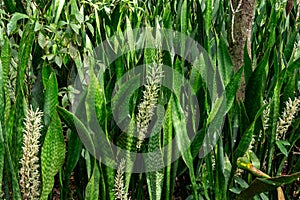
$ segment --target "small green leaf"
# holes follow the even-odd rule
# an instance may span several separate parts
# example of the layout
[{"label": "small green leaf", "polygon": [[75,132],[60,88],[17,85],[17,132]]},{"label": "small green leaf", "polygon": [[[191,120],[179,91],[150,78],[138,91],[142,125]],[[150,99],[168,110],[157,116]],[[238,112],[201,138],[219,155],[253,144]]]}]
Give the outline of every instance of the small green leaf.
[{"label": "small green leaf", "polygon": [[18,20],[28,18],[28,16],[24,14],[20,13],[14,13],[7,26],[7,34],[10,35],[16,30],[17,26],[17,24]]},{"label": "small green leaf", "polygon": [[278,147],[282,154],[283,153],[287,158],[288,156],[288,152],[284,145],[291,145],[286,141],[277,141],[275,142],[277,147]]},{"label": "small green leaf", "polygon": [[75,33],[79,35],[79,32],[80,26],[76,24],[72,23],[70,23],[70,26]]},{"label": "small green leaf", "polygon": [[39,31],[43,28],[42,24],[39,23],[39,21],[36,21],[34,29],[35,32]]},{"label": "small green leaf", "polygon": [[70,55],[72,59],[75,59],[78,54],[78,51],[71,43],[70,48]]},{"label": "small green leaf", "polygon": [[249,154],[251,163],[252,163],[255,168],[260,169],[260,161],[254,152],[250,151]]},{"label": "small green leaf", "polygon": [[[188,22],[187,24],[188,20],[188,15],[187,17],[188,13],[187,0],[183,0],[181,5],[180,16],[180,17],[181,33],[186,34],[187,34]],[[183,53],[185,52],[180,52]]]},{"label": "small green leaf", "polygon": [[84,21],[84,17],[80,12],[76,12],[78,13],[75,13],[75,17],[80,24],[82,24]]},{"label": "small green leaf", "polygon": [[206,3],[205,12],[205,17],[204,15],[205,23],[205,30],[206,36],[209,36],[210,32],[210,28],[212,25],[212,19],[213,5],[212,0],[208,0]]},{"label": "small green leaf", "polygon": [[91,25],[93,24],[91,24],[87,22],[88,23],[86,23],[88,28],[92,35],[93,37],[95,33],[94,32],[94,27]]},{"label": "small green leaf", "polygon": [[47,44],[46,41],[46,39],[42,32],[39,32],[38,37],[38,43],[40,46],[40,47],[44,49]]},{"label": "small green leaf", "polygon": [[55,55],[55,62],[60,68],[62,65],[62,57],[57,55],[56,57]]}]

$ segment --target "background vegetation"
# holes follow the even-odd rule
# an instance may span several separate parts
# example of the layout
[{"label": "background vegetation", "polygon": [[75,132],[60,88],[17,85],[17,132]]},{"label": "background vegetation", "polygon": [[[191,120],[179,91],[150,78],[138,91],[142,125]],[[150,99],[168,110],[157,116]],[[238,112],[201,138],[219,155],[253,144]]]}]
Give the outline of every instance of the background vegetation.
[{"label": "background vegetation", "polygon": [[[217,0],[151,0],[147,1],[127,0],[109,0],[105,1],[83,0],[54,0],[50,1],[38,0],[2,0],[0,4],[0,45],[1,49],[0,78],[0,177],[0,193],[3,199],[129,199],[237,199],[299,199],[300,143],[299,92],[300,87],[299,76],[300,56],[299,13],[296,1],[288,14],[286,10],[287,1],[271,0],[259,0],[255,1],[250,43],[244,38],[245,44],[251,45],[233,46],[240,49],[243,66],[237,66],[230,58],[232,51],[233,16],[239,12],[238,5],[228,0],[221,1]],[[76,75],[83,79],[87,63],[91,63],[93,49],[111,36],[142,27],[158,27],[170,29],[186,34],[199,43],[208,52],[215,67],[214,73],[219,70],[226,90],[226,111],[223,129],[216,144],[204,158],[199,157],[199,151],[210,123],[214,120],[222,120],[223,116],[216,115],[218,109],[197,66],[191,66],[178,56],[173,56],[167,52],[158,53],[152,50],[134,51],[121,56],[108,67],[103,76],[98,77],[91,71],[91,85],[83,99],[89,101],[94,91],[97,104],[97,118],[106,135],[106,139],[132,151],[148,151],[165,145],[179,134],[185,142],[191,139],[179,133],[185,132],[187,128],[179,101],[163,88],[159,90],[157,100],[165,107],[166,113],[161,134],[144,141],[140,149],[136,148],[136,139],[126,137],[113,120],[111,110],[111,94],[118,80],[129,70],[140,64],[156,61],[173,68],[188,79],[193,78],[197,80],[193,86],[200,104],[200,120],[196,135],[191,145],[182,157],[160,171],[136,174],[124,173],[124,168],[129,161],[120,161],[119,169],[115,170],[102,164],[92,156],[85,148],[77,134],[75,123],[82,124],[82,128],[89,128],[91,117],[90,109],[87,104],[82,111],[86,117],[85,121],[74,118],[69,109],[76,93],[74,83]],[[144,88],[140,87],[132,98],[131,110],[134,121],[141,101]],[[236,94],[244,80],[245,89],[244,98],[237,101]]]}]

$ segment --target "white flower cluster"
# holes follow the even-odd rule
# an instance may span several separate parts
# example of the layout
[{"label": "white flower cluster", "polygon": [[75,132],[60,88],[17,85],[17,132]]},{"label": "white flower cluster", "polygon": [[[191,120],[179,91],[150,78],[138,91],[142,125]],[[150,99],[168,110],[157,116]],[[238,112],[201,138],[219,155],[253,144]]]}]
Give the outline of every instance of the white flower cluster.
[{"label": "white flower cluster", "polygon": [[264,105],[267,105],[263,112],[263,120],[264,118],[263,124],[263,128],[265,132],[267,130],[269,126],[268,121],[269,123],[270,108],[270,101],[272,100],[268,99],[270,100],[264,100]]},{"label": "white flower cluster", "polygon": [[25,126],[23,131],[24,135],[23,148],[22,146],[23,152],[23,156],[20,162],[22,166],[19,172],[20,176],[20,183],[22,195],[24,200],[33,200],[38,199],[39,195],[40,176],[39,169],[39,159],[37,155],[39,151],[39,139],[41,135],[40,132],[42,128],[41,122],[43,113],[38,110],[33,111],[31,107],[27,112],[24,124]]},{"label": "white flower cluster", "polygon": [[290,99],[286,102],[286,106],[282,115],[277,123],[276,139],[279,140],[282,138],[285,138],[285,135],[294,118],[299,110],[300,100],[299,98],[295,98],[293,101],[289,98]]},{"label": "white flower cluster", "polygon": [[[264,99],[263,104],[266,105],[265,109],[264,109],[262,117],[263,117],[263,128],[264,132],[268,129],[269,125],[270,113],[270,105],[271,99],[267,99],[269,100],[265,100]],[[261,141],[263,136],[263,132],[261,129],[258,137],[258,141]],[[253,137],[252,140],[253,142]]]},{"label": "white flower cluster", "polygon": [[145,138],[148,128],[150,122],[154,114],[154,110],[156,107],[158,97],[158,93],[160,88],[160,83],[163,76],[161,61],[159,61],[159,64],[155,63],[148,69],[150,69],[147,74],[146,79],[145,89],[143,92],[143,97],[142,101],[138,106],[138,113],[136,118],[137,120],[137,125],[138,137],[137,148],[140,149],[141,145]]},{"label": "white flower cluster", "polygon": [[119,165],[115,179],[115,192],[116,200],[130,200],[130,196],[129,198],[128,195],[125,191],[125,186],[123,178],[125,171],[124,172],[125,166],[125,159],[122,159]]}]

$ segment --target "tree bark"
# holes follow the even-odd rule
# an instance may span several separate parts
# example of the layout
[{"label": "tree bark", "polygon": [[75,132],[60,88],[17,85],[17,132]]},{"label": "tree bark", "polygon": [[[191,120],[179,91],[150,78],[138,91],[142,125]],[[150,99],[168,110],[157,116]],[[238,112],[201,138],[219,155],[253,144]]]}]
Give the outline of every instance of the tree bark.
[{"label": "tree bark", "polygon": [[[231,15],[232,21],[232,25],[229,42],[229,48],[231,56],[232,61],[234,66],[234,71],[237,72],[244,63],[243,57],[244,53],[244,47],[247,40],[247,46],[248,52],[251,58],[251,45],[250,41],[252,32],[252,24],[254,16],[255,0],[231,0],[231,8],[232,12]],[[244,74],[243,73],[242,83],[237,93],[237,99],[242,100],[244,99],[245,91],[245,86],[246,86],[244,78]]]}]

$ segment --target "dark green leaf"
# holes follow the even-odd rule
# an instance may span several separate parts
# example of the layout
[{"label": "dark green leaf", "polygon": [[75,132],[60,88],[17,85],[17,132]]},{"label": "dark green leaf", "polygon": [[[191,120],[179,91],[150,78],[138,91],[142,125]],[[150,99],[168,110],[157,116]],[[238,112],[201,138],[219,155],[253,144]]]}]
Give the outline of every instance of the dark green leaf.
[{"label": "dark green leaf", "polygon": [[[4,158],[5,153],[4,140],[2,132],[2,123],[0,119],[0,180],[3,180],[3,174],[4,164],[4,160],[5,156]],[[2,188],[2,183],[4,182],[0,181],[0,188]],[[0,192],[0,195],[2,195],[2,189]]]},{"label": "dark green leaf", "polygon": [[300,176],[300,172],[299,172],[289,175],[288,175],[272,178],[256,178],[247,189],[243,190],[238,197],[238,199],[242,200],[246,200],[250,199],[256,195],[261,194],[259,193],[270,191],[275,189],[283,184],[289,184],[297,180]]},{"label": "dark green leaf", "polygon": [[233,66],[227,46],[222,36],[218,41],[217,57],[218,59],[218,68],[220,72],[221,78],[224,82],[224,85],[227,86],[227,85],[230,81],[232,79],[233,71]]},{"label": "dark green leaf", "polygon": [[80,155],[82,151],[82,143],[79,137],[76,132],[70,131],[68,142],[68,153],[66,159],[64,174],[64,181],[63,186],[64,184],[63,193],[64,199],[68,199],[69,187],[70,180],[71,174],[75,167],[79,159]]},{"label": "dark green leaf", "polygon": [[[286,141],[277,141],[275,142],[277,146],[281,152],[282,153],[287,157],[288,156],[288,152],[284,145],[288,145],[284,142]],[[289,146],[289,143],[288,144]]]},{"label": "dark green leaf", "polygon": [[264,57],[263,61],[260,62],[254,71],[251,75],[249,79],[249,81],[246,87],[245,100],[245,105],[246,109],[248,112],[248,116],[251,122],[253,121],[258,110],[260,109],[262,101],[264,87],[264,83],[263,82],[265,79],[266,72],[265,71],[266,66],[268,65],[269,53],[267,52]]},{"label": "dark green leaf", "polygon": [[232,78],[228,84],[227,84],[225,89],[226,101],[226,112],[225,110],[226,114],[230,109],[231,108],[233,103],[235,99],[236,93],[240,85],[241,81],[242,74],[243,70],[243,67],[241,67],[238,71]]}]

